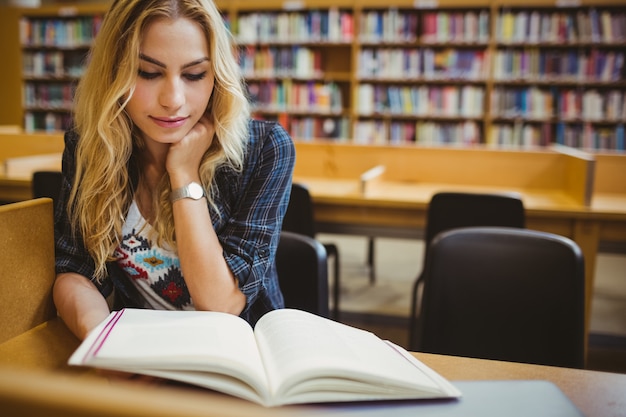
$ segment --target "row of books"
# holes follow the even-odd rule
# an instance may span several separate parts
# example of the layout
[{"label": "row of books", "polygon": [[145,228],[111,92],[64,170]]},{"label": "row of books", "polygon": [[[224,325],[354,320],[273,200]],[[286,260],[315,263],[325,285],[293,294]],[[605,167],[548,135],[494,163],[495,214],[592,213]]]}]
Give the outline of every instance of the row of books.
[{"label": "row of books", "polygon": [[270,112],[277,112],[289,110],[291,112],[312,112],[326,114],[333,114],[340,113],[343,109],[343,101],[340,89],[335,83],[327,83],[311,81],[305,82],[295,82],[290,79],[272,80],[258,82],[248,82],[247,89],[254,109]]},{"label": "row of books", "polygon": [[554,115],[553,100],[553,92],[535,87],[528,88],[497,88],[492,91],[491,98],[491,112],[494,117],[503,117],[514,118],[516,117],[529,118],[540,120],[546,120],[550,118]]},{"label": "row of books", "polygon": [[354,123],[354,143],[365,144],[419,144],[427,146],[456,145],[469,145],[481,143],[481,127],[479,123],[474,121],[467,121],[460,123],[445,123],[425,121],[412,122],[408,121],[398,121],[388,122],[381,120],[361,120]]},{"label": "row of books", "polygon": [[58,78],[63,77],[78,78],[84,73],[84,54],[73,53],[57,51],[24,51],[22,55],[22,72],[25,77],[54,77]]},{"label": "row of books", "polygon": [[453,12],[441,11],[432,11],[424,12],[423,17],[423,27],[421,33],[421,40],[424,42],[443,42],[466,43],[485,43],[489,40],[490,26],[488,10],[484,9],[479,11]]},{"label": "row of books", "polygon": [[622,12],[616,12],[608,9],[600,10],[590,8],[586,10],[564,11],[541,11],[537,10],[529,11],[524,10],[514,11],[505,8],[496,18],[496,41],[506,43],[565,43],[590,42],[613,43],[626,42],[626,14]]},{"label": "row of books", "polygon": [[626,121],[626,92],[619,90],[610,90],[601,92],[596,89],[583,90],[567,88],[566,89],[529,87],[527,88],[497,88],[492,91],[491,100],[491,112],[494,117],[514,118],[518,117],[526,119],[543,120],[549,120],[555,115],[564,120],[611,121]]},{"label": "row of books", "polygon": [[624,125],[620,124],[614,127],[600,126],[595,126],[591,123],[581,123],[575,124],[559,123],[555,125],[548,123],[537,124],[518,121],[513,123],[493,125],[486,137],[486,144],[500,147],[505,146],[510,146],[526,148],[545,146],[555,143],[577,148],[595,151],[601,150],[620,151],[625,151],[624,134]]},{"label": "row of books", "polygon": [[27,108],[36,108],[58,110],[67,110],[71,109],[73,104],[74,84],[68,83],[47,83],[43,84],[39,83],[27,83],[24,85],[23,94],[24,106]]},{"label": "row of books", "polygon": [[[620,124],[614,127],[596,126],[590,123],[580,123],[573,125],[562,123],[555,125],[551,123],[534,124],[517,121],[513,123],[504,123],[494,124],[487,133],[484,142],[487,146],[526,148],[542,147],[556,143],[578,148],[593,150],[610,150],[625,151],[624,125]],[[409,122],[387,122],[380,120],[357,121],[354,126],[354,142],[364,144],[403,144],[414,143],[426,146],[457,145],[469,145],[482,143],[481,125],[477,122],[471,121],[460,123],[445,123],[420,121],[415,123]]]},{"label": "row of books", "polygon": [[[421,41],[428,43],[486,43],[490,37],[489,10],[473,10],[460,12],[440,11],[418,12],[414,10],[399,10],[394,7],[384,10],[364,10],[359,26],[358,38],[362,42],[384,42],[393,43]],[[238,42],[244,44],[250,43],[313,42],[351,42],[354,35],[354,17],[352,12],[331,8],[327,11],[314,10],[304,11],[259,12],[241,15],[232,29],[237,35]]]},{"label": "row of books", "polygon": [[493,75],[496,80],[573,81],[585,82],[592,81],[603,82],[626,81],[625,54],[624,50],[608,50],[593,48],[586,50],[541,50],[533,48],[525,48],[520,50],[516,49],[501,49],[496,51],[493,66]]},{"label": "row of books", "polygon": [[244,76],[248,78],[277,77],[312,78],[320,77],[322,74],[321,51],[297,45],[280,47],[248,45],[240,49],[239,60]]},{"label": "row of books", "polygon": [[561,123],[556,126],[556,142],[565,145],[572,147],[593,150],[612,150],[625,151],[625,133],[623,123],[614,127],[599,127],[589,123],[585,123],[574,125]]},{"label": "row of books", "polygon": [[547,146],[553,142],[554,132],[554,126],[549,123],[544,123],[539,125],[525,123],[518,121],[513,123],[503,124],[493,124],[486,136],[485,141],[487,145],[499,147],[509,147],[530,148],[542,146]]},{"label": "row of books", "polygon": [[63,48],[86,47],[90,45],[99,30],[102,23],[102,16],[94,15],[96,16],[81,16],[69,18],[57,18],[53,19],[47,18],[38,19],[30,18],[21,18],[19,23],[20,37],[21,44],[26,47],[54,47]]},{"label": "row of books", "polygon": [[350,136],[349,131],[349,120],[344,117],[333,118],[327,117],[289,117],[280,121],[294,139],[302,141],[310,141],[316,139],[329,139],[335,141],[347,141]]},{"label": "row of books", "polygon": [[24,116],[24,128],[26,132],[44,131],[52,133],[53,132],[65,131],[70,127],[71,121],[71,115],[66,113],[44,112],[37,112],[27,111]]},{"label": "row of books", "polygon": [[354,101],[357,113],[362,116],[390,114],[395,115],[454,117],[482,117],[484,109],[484,88],[470,85],[460,86],[393,86],[373,84],[360,84],[355,91]]},{"label": "row of books", "polygon": [[420,41],[425,42],[436,42],[485,43],[489,38],[489,14],[487,10],[458,12],[440,11],[430,11],[422,12],[414,10],[399,10],[395,8],[390,8],[386,10],[367,10],[363,12],[359,28],[359,39],[363,42],[382,42],[391,43]]},{"label": "row of books", "polygon": [[[459,49],[448,48],[444,49],[422,48],[363,48],[358,55],[358,76],[363,79],[372,78],[397,79],[446,79],[484,81],[488,68],[488,53],[483,50]],[[244,76],[251,78],[274,77],[315,78],[323,75],[321,51],[301,46],[262,46],[248,45],[240,49],[239,58]]]},{"label": "row of books", "polygon": [[413,42],[419,39],[418,25],[419,15],[414,12],[404,10],[400,11],[396,8],[392,8],[385,10],[374,10],[364,11],[359,26],[359,39],[363,42]]},{"label": "row of books", "polygon": [[591,90],[583,91],[571,89],[567,89],[559,92],[555,101],[555,112],[560,119],[566,120],[607,121],[626,121],[626,95],[624,92],[615,90],[600,93],[596,90]]},{"label": "row of books", "polygon": [[460,49],[447,48],[443,49],[421,48],[363,48],[358,55],[358,76],[362,78],[409,79],[437,79],[470,80],[480,81],[485,79],[488,67],[488,53],[484,50]]},{"label": "row of books", "polygon": [[334,7],[326,10],[292,11],[270,12],[257,12],[240,15],[235,25],[232,29],[236,34],[237,41],[242,44],[255,43],[264,43],[268,42],[277,43],[312,42],[349,42],[353,40],[354,28],[352,12],[340,10]]},{"label": "row of books", "polygon": [[[521,43],[626,42],[626,14],[591,8],[586,11],[564,12],[517,11],[505,10],[496,18],[496,40],[505,43]],[[393,8],[383,11],[377,10],[365,11],[359,30],[359,39],[364,42],[407,42],[419,39],[425,42],[486,43],[489,38],[489,10],[459,12],[431,11],[421,13],[401,11]],[[353,16],[351,12],[331,8],[327,11],[314,10],[270,13],[264,12],[246,14],[239,17],[236,27],[239,43],[246,43],[315,41],[348,42],[352,40],[354,29]],[[20,19],[20,35],[22,46],[78,47],[90,45],[102,22],[102,16],[85,16],[72,18],[42,19],[24,18]],[[421,17],[421,28],[418,23]]]}]

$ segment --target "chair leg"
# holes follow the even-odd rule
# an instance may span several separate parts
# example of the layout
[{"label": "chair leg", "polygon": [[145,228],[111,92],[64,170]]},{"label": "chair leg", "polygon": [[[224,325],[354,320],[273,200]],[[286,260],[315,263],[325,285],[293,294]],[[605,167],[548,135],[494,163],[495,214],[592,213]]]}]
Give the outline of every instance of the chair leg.
[{"label": "chair leg", "polygon": [[419,322],[417,315],[418,315],[418,298],[419,286],[422,280],[421,273],[414,283],[412,288],[411,301],[411,307],[409,321],[409,350],[413,351],[417,351],[419,348],[418,344],[419,332],[418,330]]},{"label": "chair leg", "polygon": [[338,247],[334,244],[328,243],[324,244],[328,257],[334,258],[333,272],[334,272],[333,301],[332,316],[335,320],[339,319],[340,290],[341,289],[340,280],[340,260]]},{"label": "chair leg", "polygon": [[369,237],[368,242],[368,254],[367,259],[369,270],[369,275],[370,285],[376,284],[375,283],[376,278],[375,273],[375,244],[374,237]]},{"label": "chair leg", "polygon": [[339,260],[338,253],[334,253],[334,279],[335,281],[333,289],[333,317],[335,320],[339,320],[339,314],[340,292],[340,281]]}]

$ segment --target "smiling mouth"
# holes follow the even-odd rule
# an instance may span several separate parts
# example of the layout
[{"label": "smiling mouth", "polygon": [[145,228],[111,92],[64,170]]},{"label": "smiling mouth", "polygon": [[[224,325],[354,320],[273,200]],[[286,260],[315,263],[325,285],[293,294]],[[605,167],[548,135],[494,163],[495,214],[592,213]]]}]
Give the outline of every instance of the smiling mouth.
[{"label": "smiling mouth", "polygon": [[182,125],[186,122],[187,118],[188,117],[167,118],[163,118],[155,117],[151,116],[151,119],[158,125],[162,127],[172,128],[181,126]]}]

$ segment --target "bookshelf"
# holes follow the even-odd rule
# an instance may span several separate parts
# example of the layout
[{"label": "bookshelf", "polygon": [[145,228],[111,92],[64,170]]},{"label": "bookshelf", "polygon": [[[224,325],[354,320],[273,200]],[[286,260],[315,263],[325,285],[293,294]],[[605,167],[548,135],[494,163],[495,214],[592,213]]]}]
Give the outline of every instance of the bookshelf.
[{"label": "bookshelf", "polygon": [[231,16],[232,29],[240,49],[240,60],[244,73],[255,116],[259,118],[277,120],[288,129],[293,137],[302,140],[324,139],[345,140],[350,136],[350,96],[353,67],[352,59],[354,42],[354,19],[355,11],[351,2],[329,4],[325,5],[314,2],[311,8],[300,2],[266,2],[260,11],[257,3],[245,1],[238,4],[235,14]]},{"label": "bookshelf", "polygon": [[543,145],[554,142],[584,149],[624,149],[624,126],[626,119],[626,3],[594,3],[581,5],[572,1],[562,1],[552,6],[532,9],[525,3],[501,5],[495,9],[496,21],[494,33],[495,51],[492,76],[494,85],[491,95],[492,128],[487,138],[488,143],[503,143]]},{"label": "bookshelf", "polygon": [[[392,3],[375,0],[270,0],[260,4],[251,0],[217,2],[238,44],[240,60],[252,103],[255,117],[280,121],[297,141],[320,140],[369,144],[414,144],[428,146],[470,146],[474,145],[532,147],[560,143],[591,150],[624,150],[624,126],[626,119],[626,8],[622,0],[471,0],[396,0]],[[14,57],[19,66],[0,69],[0,88],[7,92],[0,123],[23,125],[27,131],[58,131],[70,124],[71,97],[90,43],[109,5],[88,3],[73,5],[49,5],[36,9],[3,8],[0,29],[7,42],[5,56]]]},{"label": "bookshelf", "polygon": [[480,142],[484,126],[484,101],[488,76],[490,17],[489,3],[472,2],[472,6],[431,8],[429,3],[413,2],[399,7],[364,6],[361,11],[357,44],[358,56],[356,75],[354,122],[354,137],[356,142],[384,144],[416,143],[425,145],[454,143],[473,144]]},{"label": "bookshelf", "polygon": [[21,113],[19,123],[11,123],[22,125],[27,132],[41,131],[52,132],[66,129],[71,123],[70,115],[73,99],[74,88],[81,75],[88,50],[99,27],[106,9],[106,5],[83,4],[85,5],[49,5],[34,9],[13,9],[11,26],[16,32],[9,39],[20,47],[15,61],[20,64],[19,81],[20,90],[18,96],[11,101],[21,103]]}]

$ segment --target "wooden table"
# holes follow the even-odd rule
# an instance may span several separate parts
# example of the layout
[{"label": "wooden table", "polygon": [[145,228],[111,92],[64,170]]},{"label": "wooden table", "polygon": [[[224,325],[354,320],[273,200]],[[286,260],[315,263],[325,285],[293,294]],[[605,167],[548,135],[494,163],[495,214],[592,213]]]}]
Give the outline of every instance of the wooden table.
[{"label": "wooden table", "polygon": [[[241,416],[293,416],[320,415],[305,406],[282,407],[269,409],[238,399],[204,390],[171,386],[151,386],[132,381],[112,382],[93,371],[83,368],[70,368],[64,363],[79,343],[59,319],[55,318],[23,334],[0,345],[0,408],[9,415],[45,415],[49,417],[61,416],[66,417],[83,415],[98,416]],[[555,383],[587,417],[614,417],[626,415],[626,375],[600,372],[428,354],[416,353],[416,357],[450,381],[471,380],[546,380]]]}]

